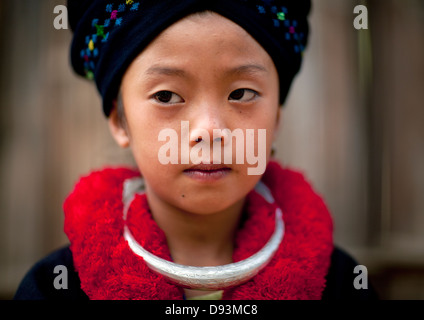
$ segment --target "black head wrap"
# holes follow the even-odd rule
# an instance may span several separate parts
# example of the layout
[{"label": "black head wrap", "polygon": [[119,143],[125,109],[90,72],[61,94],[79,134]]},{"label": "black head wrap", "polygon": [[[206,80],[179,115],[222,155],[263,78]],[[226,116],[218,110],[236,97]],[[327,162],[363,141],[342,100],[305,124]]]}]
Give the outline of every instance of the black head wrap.
[{"label": "black head wrap", "polygon": [[233,21],[243,28],[266,50],[273,60],[279,75],[280,85],[280,104],[284,103],[292,81],[300,68],[304,49],[306,45],[309,31],[307,17],[310,10],[310,0],[68,0],[69,21],[74,34],[71,50],[71,63],[77,73],[95,81],[103,100],[103,111],[108,116],[112,108],[112,102],[117,96],[123,75],[130,64],[153,39],[169,26],[188,15],[207,10],[215,12]]}]

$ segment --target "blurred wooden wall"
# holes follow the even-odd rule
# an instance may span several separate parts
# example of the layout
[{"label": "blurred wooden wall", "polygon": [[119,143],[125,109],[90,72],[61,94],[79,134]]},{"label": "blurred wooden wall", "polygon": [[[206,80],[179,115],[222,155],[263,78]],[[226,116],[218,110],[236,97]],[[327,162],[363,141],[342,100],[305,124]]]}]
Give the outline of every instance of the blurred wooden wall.
[{"label": "blurred wooden wall", "polygon": [[117,147],[111,137],[100,107],[100,100],[93,84],[75,76],[70,68],[69,59],[70,30],[56,30],[53,26],[53,8],[59,4],[66,4],[66,1],[42,1],[20,0],[0,3],[1,23],[1,124],[0,205],[1,211],[0,240],[0,295],[10,296],[29,267],[40,258],[67,242],[63,229],[62,202],[80,176],[104,166],[131,162],[127,154]]},{"label": "blurred wooden wall", "polygon": [[[346,1],[324,0],[315,2],[311,21],[312,29],[310,46],[305,55],[305,63],[301,74],[295,84],[285,113],[279,148],[283,162],[304,169],[327,201],[334,218],[336,243],[347,249],[363,264],[367,266],[382,298],[391,299],[424,299],[424,7],[424,2],[417,0],[390,0]],[[366,4],[369,15],[369,30],[356,30],[353,26],[353,7],[358,4]]]},{"label": "blurred wooden wall", "polygon": [[[355,255],[361,264],[366,265],[382,297],[388,299],[424,299],[424,107],[424,2],[417,0],[381,0],[357,1],[321,0],[314,3],[311,19],[312,32],[301,73],[296,79],[284,110],[277,154],[282,163],[303,171],[326,200],[334,218],[336,243]],[[77,179],[91,170],[110,165],[133,164],[129,153],[118,148],[112,140],[101,110],[100,100],[93,84],[76,77],[70,69],[68,52],[71,35],[70,30],[54,30],[54,6],[66,3],[60,0],[33,1],[32,0],[0,1],[0,298],[10,298],[23,276],[34,262],[67,242],[63,229],[62,203]],[[369,30],[356,30],[353,26],[353,7],[358,4],[366,4],[369,11]]]}]

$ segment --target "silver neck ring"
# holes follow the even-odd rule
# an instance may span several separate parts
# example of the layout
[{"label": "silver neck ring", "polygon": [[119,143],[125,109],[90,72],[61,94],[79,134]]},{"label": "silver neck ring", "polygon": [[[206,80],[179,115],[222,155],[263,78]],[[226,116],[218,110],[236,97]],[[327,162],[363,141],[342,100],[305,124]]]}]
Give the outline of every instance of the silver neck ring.
[{"label": "silver neck ring", "polygon": [[[182,265],[161,258],[153,254],[145,249],[137,242],[126,224],[125,223],[123,234],[130,248],[134,254],[142,258],[151,270],[163,276],[171,282],[182,287],[187,288],[201,290],[221,290],[236,286],[246,282],[251,279],[256,275],[269,263],[282,242],[284,234],[284,223],[281,209],[277,207],[275,213],[275,228],[273,234],[265,245],[257,252],[246,259],[233,263],[217,266],[208,266],[202,267]],[[139,177],[126,180],[124,184],[123,197],[124,209],[123,218],[126,223],[128,210],[135,195],[144,193],[144,180]],[[260,182],[256,185],[255,189],[267,202],[271,203],[275,202],[270,191],[266,185]]]}]

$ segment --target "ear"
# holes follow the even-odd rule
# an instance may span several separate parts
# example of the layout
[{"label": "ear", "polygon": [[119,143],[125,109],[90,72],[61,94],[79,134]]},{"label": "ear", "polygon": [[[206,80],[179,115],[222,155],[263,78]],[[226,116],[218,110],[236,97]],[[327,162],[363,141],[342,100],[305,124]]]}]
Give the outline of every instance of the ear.
[{"label": "ear", "polygon": [[130,143],[130,140],[129,135],[126,128],[124,128],[119,118],[117,110],[117,104],[116,99],[113,103],[113,108],[109,116],[108,121],[110,131],[115,140],[120,147],[125,148],[129,147]]}]

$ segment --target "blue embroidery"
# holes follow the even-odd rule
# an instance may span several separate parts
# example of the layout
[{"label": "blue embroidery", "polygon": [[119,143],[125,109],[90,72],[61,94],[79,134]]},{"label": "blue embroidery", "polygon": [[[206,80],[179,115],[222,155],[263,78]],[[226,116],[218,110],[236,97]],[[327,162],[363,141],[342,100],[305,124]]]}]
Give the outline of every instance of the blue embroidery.
[{"label": "blue embroidery", "polygon": [[111,13],[113,10],[113,4],[107,4],[106,7],[106,12],[107,12]]},{"label": "blue embroidery", "polygon": [[121,18],[117,18],[115,22],[115,26],[120,26],[122,23],[123,19],[120,17]]},{"label": "blue embroidery", "polygon": [[124,12],[126,9],[126,5],[124,4],[120,4],[118,8],[118,12]]},{"label": "blue embroidery", "polygon": [[134,3],[131,8],[130,10],[133,11],[138,11],[139,7],[139,3],[137,2],[138,3]]},{"label": "blue embroidery", "polygon": [[109,34],[109,31],[104,37],[102,40],[102,42],[107,42]]},{"label": "blue embroidery", "polygon": [[264,7],[259,5],[257,5],[257,10],[258,8],[259,13],[264,14],[266,13],[266,11]]}]

